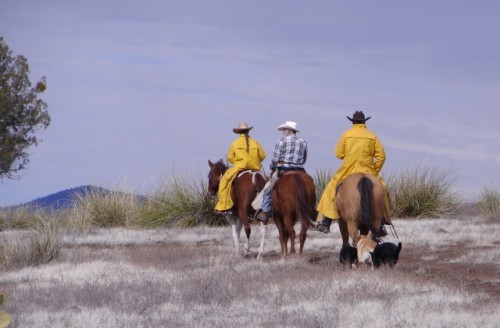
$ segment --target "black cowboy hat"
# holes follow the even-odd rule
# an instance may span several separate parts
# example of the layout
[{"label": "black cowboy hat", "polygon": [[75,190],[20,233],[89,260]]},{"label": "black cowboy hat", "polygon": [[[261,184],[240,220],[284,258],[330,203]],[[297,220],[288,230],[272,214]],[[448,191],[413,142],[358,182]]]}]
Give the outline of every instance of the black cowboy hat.
[{"label": "black cowboy hat", "polygon": [[356,124],[357,123],[364,123],[372,117],[369,117],[365,118],[365,116],[363,112],[361,111],[356,111],[353,115],[353,117],[351,118],[347,116],[346,117],[352,122]]}]

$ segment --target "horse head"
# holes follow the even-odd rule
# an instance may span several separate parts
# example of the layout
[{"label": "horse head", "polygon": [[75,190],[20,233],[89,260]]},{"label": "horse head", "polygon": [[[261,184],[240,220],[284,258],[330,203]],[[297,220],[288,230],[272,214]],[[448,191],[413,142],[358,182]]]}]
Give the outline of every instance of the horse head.
[{"label": "horse head", "polygon": [[213,197],[217,196],[220,181],[223,175],[229,167],[224,163],[222,159],[218,160],[220,161],[214,163],[209,160],[208,161],[208,162],[210,169],[208,176],[208,193]]}]

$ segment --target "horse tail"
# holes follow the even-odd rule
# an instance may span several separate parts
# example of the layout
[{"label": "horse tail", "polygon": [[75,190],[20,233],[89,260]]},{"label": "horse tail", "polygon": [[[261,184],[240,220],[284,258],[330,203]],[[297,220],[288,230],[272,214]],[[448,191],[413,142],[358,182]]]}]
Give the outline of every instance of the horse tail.
[{"label": "horse tail", "polygon": [[303,181],[299,175],[294,174],[293,176],[296,193],[297,207],[297,214],[304,225],[309,228],[314,226],[312,219],[313,213],[311,209],[308,204],[305,185]]},{"label": "horse tail", "polygon": [[372,222],[372,217],[373,215],[372,210],[373,188],[373,184],[371,180],[366,177],[362,177],[358,183],[358,188],[360,195],[360,202],[362,219],[372,233],[373,238],[379,237],[379,232],[375,228]]}]

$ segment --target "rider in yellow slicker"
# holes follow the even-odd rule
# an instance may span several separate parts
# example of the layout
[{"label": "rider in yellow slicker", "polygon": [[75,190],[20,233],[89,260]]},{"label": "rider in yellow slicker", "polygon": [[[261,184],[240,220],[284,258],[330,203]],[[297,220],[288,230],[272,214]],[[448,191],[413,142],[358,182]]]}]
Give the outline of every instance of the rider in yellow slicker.
[{"label": "rider in yellow slicker", "polygon": [[[356,111],[352,118],[346,117],[353,123],[352,128],[344,132],[337,144],[335,151],[336,158],[343,160],[341,165],[326,187],[317,206],[318,216],[316,220],[320,222],[317,227],[321,232],[328,233],[333,219],[337,221],[340,217],[337,211],[335,198],[337,185],[345,178],[352,173],[368,173],[373,175],[380,180],[384,188],[386,196],[386,212],[385,223],[391,224],[387,213],[388,205],[387,188],[385,183],[380,176],[380,172],[386,159],[385,151],[379,139],[374,133],[367,129],[365,123],[370,117],[365,118],[363,111]],[[383,230],[382,235],[387,234]]]},{"label": "rider in yellow slicker", "polygon": [[249,127],[246,123],[242,122],[238,127],[233,129],[233,132],[239,134],[239,137],[235,140],[231,144],[227,154],[227,161],[234,165],[228,169],[220,180],[218,194],[218,201],[215,207],[215,214],[228,214],[233,206],[234,205],[230,195],[231,186],[234,179],[240,171],[249,169],[260,170],[262,165],[261,162],[265,159],[266,154],[260,144],[249,136],[249,132],[253,127]]}]

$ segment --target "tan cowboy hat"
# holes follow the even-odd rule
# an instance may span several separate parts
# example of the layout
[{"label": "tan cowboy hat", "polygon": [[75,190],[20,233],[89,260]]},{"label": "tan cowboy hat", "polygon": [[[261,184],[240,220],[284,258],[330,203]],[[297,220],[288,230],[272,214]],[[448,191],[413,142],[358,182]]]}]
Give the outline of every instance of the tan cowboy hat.
[{"label": "tan cowboy hat", "polygon": [[250,131],[253,127],[249,127],[246,122],[241,122],[237,128],[233,128],[233,132],[238,134],[243,133]]},{"label": "tan cowboy hat", "polygon": [[364,123],[372,117],[369,117],[365,118],[365,116],[363,112],[361,111],[356,111],[353,115],[353,117],[351,118],[347,116],[346,116],[351,122],[356,123]]},{"label": "tan cowboy hat", "polygon": [[278,126],[278,130],[281,131],[285,129],[292,130],[292,131],[300,133],[299,129],[298,131],[297,123],[292,121],[286,121],[285,123]]}]

